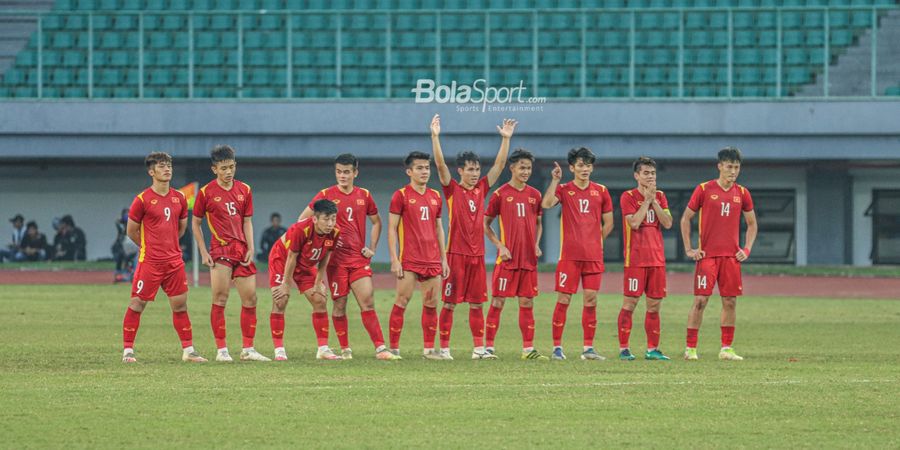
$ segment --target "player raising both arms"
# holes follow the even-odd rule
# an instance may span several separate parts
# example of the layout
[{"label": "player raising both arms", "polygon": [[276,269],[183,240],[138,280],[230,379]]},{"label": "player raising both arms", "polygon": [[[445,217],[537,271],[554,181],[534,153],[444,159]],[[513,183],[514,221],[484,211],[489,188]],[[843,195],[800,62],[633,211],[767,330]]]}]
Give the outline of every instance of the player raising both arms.
[{"label": "player raising both arms", "polygon": [[[352,289],[361,310],[362,322],[374,345],[377,359],[392,360],[399,358],[387,350],[378,317],[374,309],[374,292],[370,262],[378,243],[382,226],[375,202],[368,190],[355,186],[355,178],[359,175],[357,158],[351,154],[341,154],[335,160],[336,185],[320,191],[300,215],[300,220],[314,216],[313,206],[319,200],[325,199],[333,201],[338,208],[337,227],[342,231],[327,268],[327,277],[333,302],[332,320],[342,350],[341,355],[343,359],[352,359],[352,351],[349,344],[348,323],[346,312],[347,297]],[[366,219],[372,223],[370,246],[366,246]]]},{"label": "player raising both arms", "polygon": [[137,267],[133,279],[131,299],[123,320],[123,363],[137,362],[133,348],[142,313],[148,302],[153,301],[160,286],[169,298],[174,327],[181,341],[183,351],[181,360],[192,362],[206,362],[195,350],[192,343],[192,328],[187,309],[187,282],[179,239],[187,228],[187,204],[184,194],[169,187],[172,176],[172,158],[164,152],[152,152],[144,160],[153,185],[136,196],[129,210],[126,230],[128,237],[140,247]]},{"label": "player raising both arms", "polygon": [[421,283],[423,297],[422,324],[424,347],[423,354],[425,359],[440,360],[444,358],[433,349],[438,322],[436,307],[442,277],[446,278],[449,272],[444,245],[445,236],[441,221],[442,201],[439,192],[426,186],[430,176],[430,156],[425,153],[413,151],[405,159],[406,172],[411,182],[395,192],[391,200],[388,232],[391,270],[397,278],[397,290],[396,299],[390,315],[389,329],[390,351],[399,356],[399,343],[404,321],[405,309],[411,299],[417,280]]},{"label": "player raising both arms", "polygon": [[431,124],[431,135],[434,158],[448,207],[449,217],[447,252],[450,275],[444,280],[442,288],[444,305],[439,318],[440,346],[441,357],[452,361],[449,344],[453,321],[454,308],[457,304],[465,302],[469,304],[469,322],[474,344],[472,359],[496,359],[495,355],[484,350],[484,314],[481,306],[487,299],[486,273],[484,261],[484,202],[490,188],[494,185],[501,174],[507,157],[511,138],[517,122],[511,119],[504,119],[502,126],[496,126],[502,140],[493,165],[485,177],[481,177],[481,166],[478,156],[470,150],[457,155],[457,171],[460,178],[459,182],[453,179],[444,158],[439,138],[441,127],[439,115],[434,115]]},{"label": "player raising both arms", "polygon": [[[713,286],[717,284],[722,299],[720,359],[739,361],[744,359],[737,355],[731,347],[734,335],[736,315],[736,299],[742,294],[741,263],[747,260],[757,235],[757,223],[750,191],[736,183],[741,168],[742,154],[738,148],[726,147],[718,152],[719,179],[704,182],[696,187],[680,221],[680,226],[686,254],[696,262],[694,281],[694,302],[688,317],[685,360],[698,360],[697,341],[704,310],[712,293]],[[691,237],[691,219],[699,214],[698,223],[699,232],[697,248],[693,248]],[[744,248],[740,246],[740,219],[742,215],[747,225]]]},{"label": "player raising both arms", "polygon": [[668,208],[668,204],[665,194],[656,187],[656,163],[652,158],[641,157],[633,163],[634,177],[638,184],[637,188],[626,191],[620,196],[620,205],[623,219],[624,259],[624,296],[623,305],[618,317],[618,328],[621,360],[634,360],[635,356],[630,352],[629,343],[633,312],[642,294],[646,293],[647,301],[647,309],[645,317],[645,329],[648,343],[645,360],[668,360],[669,358],[659,351],[660,325],[659,312],[662,300],[666,295],[666,268],[661,226],[667,229],[671,228],[673,220]]},{"label": "player raising both arms", "polygon": [[[250,186],[233,178],[236,171],[235,152],[229,145],[218,145],[211,152],[212,171],[217,178],[201,188],[195,200],[192,224],[193,236],[198,246],[203,265],[210,267],[210,273],[212,294],[211,323],[217,348],[216,362],[232,362],[226,343],[225,309],[232,279],[241,299],[242,306],[240,320],[243,339],[243,349],[239,359],[251,361],[270,361],[253,347],[256,327],[256,268],[253,262],[254,253],[252,220],[253,204]],[[204,216],[212,236],[208,251],[205,243],[201,226]]]},{"label": "player raising both arms", "polygon": [[[486,337],[487,353],[494,354],[494,340],[500,325],[500,316],[507,297],[519,297],[519,327],[522,334],[523,344],[521,358],[527,360],[548,360],[533,347],[535,324],[533,312],[533,298],[538,294],[537,273],[537,260],[542,253],[539,246],[542,232],[541,192],[526,184],[532,173],[534,157],[528,150],[516,149],[509,158],[511,177],[510,181],[497,189],[490,198],[484,220],[485,235],[499,249],[492,279],[492,300],[487,317]],[[500,232],[499,238],[491,227],[494,218],[498,219]]]},{"label": "player raising both arms", "polygon": [[583,147],[570,150],[567,158],[570,171],[575,175],[572,182],[561,184],[562,170],[557,162],[551,173],[552,179],[542,199],[542,207],[548,209],[558,204],[562,206],[560,230],[560,254],[556,272],[556,290],[559,294],[552,320],[552,333],[554,349],[551,358],[557,360],[566,360],[561,343],[566,320],[566,313],[573,294],[577,292],[580,279],[584,288],[582,324],[583,328],[583,349],[581,360],[605,360],[593,349],[593,341],[596,329],[596,313],[597,295],[604,269],[603,254],[603,240],[613,230],[613,218],[611,198],[606,186],[590,181],[595,155],[588,149]]},{"label": "player raising both arms", "polygon": [[312,216],[294,223],[273,247],[269,259],[269,281],[273,297],[273,308],[270,320],[276,361],[288,360],[283,342],[284,330],[284,315],[289,297],[291,279],[295,282],[299,291],[303,293],[312,306],[312,321],[318,347],[316,358],[326,360],[342,360],[328,347],[329,331],[329,323],[327,313],[327,298],[325,282],[325,274],[331,252],[335,247],[340,234],[336,225],[338,209],[334,202],[324,199],[314,201],[312,208]]}]

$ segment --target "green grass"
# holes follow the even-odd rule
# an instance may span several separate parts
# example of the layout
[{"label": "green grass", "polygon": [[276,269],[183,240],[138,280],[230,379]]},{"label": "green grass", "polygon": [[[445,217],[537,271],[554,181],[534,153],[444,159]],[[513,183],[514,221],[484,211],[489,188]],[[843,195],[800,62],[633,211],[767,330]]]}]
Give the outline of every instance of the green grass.
[{"label": "green grass", "polygon": [[[128,286],[6,286],[0,288],[0,375],[0,422],[4,447],[192,447],[405,448],[429,445],[443,448],[600,447],[898,447],[900,440],[896,425],[900,419],[900,356],[895,348],[900,339],[900,301],[742,297],[735,346],[747,360],[738,364],[717,361],[719,306],[711,303],[700,337],[700,362],[688,363],[679,359],[689,298],[672,296],[664,303],[662,349],[675,358],[669,362],[585,362],[577,359],[581,330],[578,303],[570,311],[565,344],[571,359],[565,362],[520,362],[516,306],[507,305],[498,339],[500,361],[469,361],[470,341],[465,307],[457,313],[453,344],[456,362],[421,361],[420,300],[412,302],[403,336],[404,361],[389,363],[372,360],[370,343],[362,329],[356,307],[351,307],[351,338],[357,358],[350,362],[315,362],[308,304],[294,293],[287,317],[286,345],[292,361],[285,363],[250,363],[190,365],[179,362],[179,346],[164,299],[147,307],[137,341],[138,365],[121,364],[121,321],[128,295]],[[208,319],[209,289],[193,289],[189,295],[197,349],[210,358],[214,354]],[[600,303],[597,342],[600,353],[612,358],[616,345],[614,321],[619,307],[618,296],[603,296]],[[554,299],[543,294],[536,303],[538,349],[549,352],[549,317]],[[268,321],[269,297],[262,289],[258,349],[271,355]],[[235,298],[228,309],[229,339],[233,354],[239,349],[238,305]],[[644,350],[643,306],[636,315],[632,345],[637,354]],[[383,328],[393,293],[381,290],[376,297]]]}]

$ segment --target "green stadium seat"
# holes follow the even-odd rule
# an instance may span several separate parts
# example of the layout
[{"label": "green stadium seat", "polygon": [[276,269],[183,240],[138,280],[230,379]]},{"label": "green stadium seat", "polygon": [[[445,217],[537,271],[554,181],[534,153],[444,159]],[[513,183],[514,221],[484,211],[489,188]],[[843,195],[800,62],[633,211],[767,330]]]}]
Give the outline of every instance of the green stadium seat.
[{"label": "green stadium seat", "polygon": [[75,0],[75,9],[82,11],[92,11],[97,9],[97,2],[94,0]]},{"label": "green stadium seat", "polygon": [[896,86],[892,86],[887,88],[885,92],[885,95],[890,96],[900,96],[900,85]]},{"label": "green stadium seat", "polygon": [[114,17],[111,15],[99,14],[95,14],[92,18],[92,27],[95,32],[100,31],[104,31],[112,29],[114,24]]},{"label": "green stadium seat", "polygon": [[19,66],[32,66],[37,64],[37,52],[30,49],[26,49],[21,51],[16,55],[15,64]]},{"label": "green stadium seat", "polygon": [[132,32],[138,28],[138,19],[136,15],[118,15],[115,17],[113,29],[126,32]]},{"label": "green stadium seat", "polygon": [[806,67],[792,67],[787,69],[786,82],[789,84],[797,85],[809,83],[811,80],[811,75],[809,71]]},{"label": "green stadium seat", "polygon": [[41,24],[42,28],[46,31],[51,31],[63,29],[65,21],[64,16],[59,15],[55,14],[50,14],[41,16]]},{"label": "green stadium seat", "polygon": [[163,11],[169,8],[167,0],[145,0],[146,4],[144,9],[149,10],[158,10]]},{"label": "green stadium seat", "polygon": [[833,46],[849,46],[853,41],[853,36],[851,31],[844,29],[831,29],[830,44]]},{"label": "green stadium seat", "polygon": [[9,85],[21,85],[28,84],[28,78],[25,71],[17,69],[9,69],[3,76],[2,80],[4,84]]},{"label": "green stadium seat", "polygon": [[169,4],[168,8],[171,10],[182,11],[186,11],[192,8],[191,2],[188,0],[169,0]]},{"label": "green stadium seat", "polygon": [[[137,10],[142,9],[142,0],[122,0],[120,9],[125,10]],[[103,8],[106,9],[108,8]]]},{"label": "green stadium seat", "polygon": [[148,49],[164,49],[172,47],[174,43],[174,40],[172,34],[165,32],[149,32],[145,34],[145,44]]}]

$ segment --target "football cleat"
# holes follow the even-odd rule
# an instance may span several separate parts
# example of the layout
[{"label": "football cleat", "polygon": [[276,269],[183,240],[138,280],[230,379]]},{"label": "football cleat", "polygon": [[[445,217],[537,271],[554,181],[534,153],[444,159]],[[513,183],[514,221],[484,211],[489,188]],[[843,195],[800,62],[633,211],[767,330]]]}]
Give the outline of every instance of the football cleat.
[{"label": "football cleat", "polygon": [[286,352],[284,348],[277,348],[275,349],[274,360],[277,361],[287,361],[288,359]]},{"label": "football cleat", "polygon": [[242,351],[240,355],[240,361],[254,361],[267,362],[272,360],[264,356],[254,349],[250,348]]},{"label": "football cleat", "polygon": [[200,363],[207,362],[207,360],[201,356],[198,352],[194,351],[188,352],[183,352],[182,359],[185,362],[193,362]]},{"label": "football cleat", "polygon": [[696,348],[691,348],[687,347],[684,353],[684,359],[690,361],[695,361],[699,359]]},{"label": "football cleat", "polygon": [[423,353],[423,358],[427,360],[444,360],[444,359],[440,353],[432,349],[430,350],[425,350]]},{"label": "football cleat", "polygon": [[493,352],[486,350],[482,352],[478,352],[473,350],[471,357],[471,359],[476,360],[486,359],[487,360],[495,360],[500,358]]},{"label": "football cleat", "polygon": [[606,358],[596,352],[593,348],[586,349],[581,355],[581,360],[585,360],[604,361]]},{"label": "football cleat", "polygon": [[134,353],[132,349],[128,349],[123,352],[122,362],[125,363],[133,363],[137,362]]},{"label": "football cleat", "polygon": [[645,360],[657,360],[666,361],[670,360],[670,358],[657,349],[652,350],[648,350],[645,354]]},{"label": "football cleat", "polygon": [[523,360],[541,360],[545,361],[550,359],[548,357],[543,355],[536,350],[532,350],[529,352],[522,352],[520,358]]},{"label": "football cleat", "polygon": [[326,348],[318,350],[316,356],[316,360],[341,360],[342,357],[334,353],[331,349],[326,347]]},{"label": "football cleat", "polygon": [[395,348],[397,349],[389,349],[388,351],[394,355],[399,357],[401,356],[399,348]]},{"label": "football cleat", "polygon": [[351,348],[341,349],[341,355],[342,359],[346,360],[350,360],[353,359],[352,352]]},{"label": "football cleat", "polygon": [[452,357],[449,349],[440,349],[439,353],[442,359],[450,361],[454,360],[454,358]]},{"label": "football cleat", "polygon": [[230,355],[227,349],[219,349],[216,356],[216,361],[219,362],[233,362],[233,358]]},{"label": "football cleat", "polygon": [[719,354],[719,360],[738,361],[742,361],[744,358],[736,354],[734,350],[730,347],[725,347],[727,348],[722,348]]},{"label": "football cleat", "polygon": [[554,360],[566,360],[566,357],[561,347],[555,347],[551,355],[551,359]]},{"label": "football cleat", "polygon": [[379,360],[392,361],[397,361],[403,359],[397,354],[395,354],[388,350],[383,350],[376,353],[375,358]]},{"label": "football cleat", "polygon": [[622,350],[621,350],[619,354],[619,358],[620,360],[629,361],[635,360],[637,358],[629,351],[631,350],[627,348]]}]

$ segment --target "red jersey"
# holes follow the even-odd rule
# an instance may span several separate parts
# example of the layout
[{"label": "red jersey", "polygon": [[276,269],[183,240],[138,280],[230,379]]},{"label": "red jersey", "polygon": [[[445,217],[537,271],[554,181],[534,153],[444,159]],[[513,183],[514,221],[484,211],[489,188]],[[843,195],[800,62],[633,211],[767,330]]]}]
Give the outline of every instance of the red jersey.
[{"label": "red jersey", "polygon": [[436,227],[440,220],[442,208],[440,195],[437,190],[426,188],[425,194],[419,194],[410,184],[396,191],[393,195],[390,206],[390,213],[400,216],[399,232],[400,258],[402,264],[410,264],[418,266],[441,266],[441,254]]},{"label": "red jersey", "polygon": [[716,179],[701,184],[696,187],[689,201],[687,207],[698,213],[699,241],[698,248],[705,251],[705,257],[734,256],[740,248],[739,237],[741,211],[748,212],[753,210],[753,203],[749,190],[736,183],[727,191],[721,188]]},{"label": "red jersey", "polygon": [[[537,265],[536,244],[536,237],[537,219],[542,216],[541,199],[541,194],[537,189],[526,185],[521,191],[507,183],[496,190],[490,198],[485,214],[490,217],[498,217],[500,232],[500,240],[509,250],[511,254],[511,260],[504,262],[504,267],[511,269],[536,270]],[[501,260],[498,253],[496,264],[500,264]]]},{"label": "red jersey", "polygon": [[[623,221],[624,257],[624,267],[665,267],[665,255],[661,230],[658,218],[653,208],[648,209],[647,215],[637,229],[632,229],[628,223],[626,216],[635,214],[644,202],[644,196],[637,188],[622,193],[620,200],[620,205]],[[655,199],[661,209],[668,211],[668,203],[663,191],[656,191]]]},{"label": "red jersey", "polygon": [[349,195],[341,191],[339,187],[336,185],[322,190],[310,202],[309,206],[311,210],[316,201],[326,199],[335,203],[338,209],[337,220],[337,226],[341,231],[330,264],[335,265],[343,265],[356,267],[368,265],[370,261],[361,254],[362,250],[365,246],[366,240],[366,221],[368,216],[377,215],[378,211],[376,204],[369,191],[355,186]]},{"label": "red jersey", "polygon": [[592,182],[584,189],[577,187],[573,182],[558,185],[556,193],[562,208],[560,232],[561,238],[560,260],[575,261],[588,261],[603,262],[602,214],[612,212],[612,204],[610,195],[605,186]]},{"label": "red jersey", "polygon": [[444,194],[448,205],[449,219],[449,224],[447,248],[447,253],[451,253],[469,256],[484,256],[485,251],[484,244],[484,202],[490,187],[486,177],[482,177],[472,189],[466,189],[455,180],[451,180],[449,184],[443,187]]},{"label": "red jersey", "polygon": [[295,273],[299,270],[306,271],[317,268],[320,261],[326,258],[327,254],[335,248],[340,231],[336,226],[330,233],[321,235],[316,232],[312,218],[307,218],[291,225],[281,239],[283,246],[293,252],[298,253],[297,269]]},{"label": "red jersey", "polygon": [[171,188],[165,196],[160,195],[149,188],[136,196],[131,205],[128,216],[130,220],[140,224],[140,243],[139,262],[162,263],[182,260],[182,252],[179,242],[179,221],[187,218],[187,203],[184,195],[177,190]]},{"label": "red jersey", "polygon": [[201,188],[195,199],[193,211],[194,216],[200,218],[206,217],[208,226],[212,235],[210,246],[210,251],[215,248],[227,246],[230,242],[237,241],[247,244],[243,226],[245,217],[251,217],[253,213],[253,206],[251,190],[250,186],[235,179],[230,190],[225,190],[214,180]]}]

